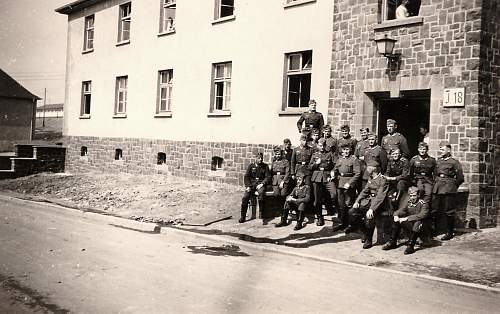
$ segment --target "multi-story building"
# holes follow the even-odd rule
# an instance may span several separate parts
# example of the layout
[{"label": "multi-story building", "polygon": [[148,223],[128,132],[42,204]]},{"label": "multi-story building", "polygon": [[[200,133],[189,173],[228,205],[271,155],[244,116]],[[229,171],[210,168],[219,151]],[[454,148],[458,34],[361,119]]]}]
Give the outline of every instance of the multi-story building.
[{"label": "multi-story building", "polygon": [[[70,172],[94,169],[140,173],[163,172],[239,184],[253,151],[263,148],[269,157],[271,146],[289,137],[296,145],[299,134],[295,124],[311,97],[317,100],[319,109],[336,130],[343,124],[349,124],[355,132],[362,127],[367,127],[383,136],[387,117],[399,121],[399,131],[407,137],[412,153],[421,139],[420,126],[427,128],[432,155],[436,155],[439,141],[446,140],[452,144],[453,154],[463,165],[467,180],[462,189],[466,205],[459,218],[470,226],[493,226],[498,224],[500,143],[498,87],[500,61],[497,17],[500,9],[496,1],[476,0],[411,0],[402,11],[399,0],[294,0],[272,1],[205,0],[191,1],[154,0],[129,1],[113,0],[79,0],[56,10],[68,16],[68,35],[65,127],[64,132],[68,149],[67,168]],[[384,47],[393,49],[380,54],[376,46]]]}]

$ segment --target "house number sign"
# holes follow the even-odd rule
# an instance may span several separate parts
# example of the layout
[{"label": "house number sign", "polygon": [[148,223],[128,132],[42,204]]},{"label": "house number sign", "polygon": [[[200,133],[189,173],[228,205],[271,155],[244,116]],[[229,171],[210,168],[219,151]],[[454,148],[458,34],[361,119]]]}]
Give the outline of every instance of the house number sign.
[{"label": "house number sign", "polygon": [[445,90],[444,88],[443,99],[443,107],[464,107],[465,105],[465,88],[446,88]]}]

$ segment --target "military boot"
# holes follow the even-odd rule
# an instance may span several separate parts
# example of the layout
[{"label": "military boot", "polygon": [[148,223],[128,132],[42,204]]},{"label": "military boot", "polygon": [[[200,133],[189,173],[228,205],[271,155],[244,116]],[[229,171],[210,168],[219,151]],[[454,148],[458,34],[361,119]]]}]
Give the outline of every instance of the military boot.
[{"label": "military boot", "polygon": [[259,219],[263,219],[263,214],[265,206],[264,207],[265,203],[264,205],[264,200],[259,200],[258,203],[259,210],[258,211],[258,217]]},{"label": "military boot", "polygon": [[348,221],[348,215],[347,215],[345,210],[344,209],[340,209],[338,212],[338,216],[340,223],[341,224],[334,227],[333,228],[333,232],[336,232],[347,228],[349,224]]},{"label": "military boot", "polygon": [[389,250],[397,248],[397,240],[399,236],[400,229],[400,225],[397,223],[393,223],[390,240],[387,243],[386,242],[382,248],[382,250]]},{"label": "military boot", "polygon": [[239,223],[244,223],[246,220],[247,206],[244,206],[242,203],[241,208],[241,213],[239,221]]},{"label": "military boot", "polygon": [[274,226],[278,228],[279,227],[287,226],[288,224],[288,222],[287,222],[289,210],[286,208],[282,210],[284,211],[283,212],[281,217],[281,221],[277,224]]},{"label": "military boot", "polygon": [[412,254],[415,252],[414,246],[415,246],[418,237],[418,233],[417,232],[413,232],[410,237],[408,245],[404,252],[405,255]]},{"label": "military boot", "polygon": [[294,230],[299,230],[303,228],[303,222],[305,215],[303,211],[299,211],[298,213],[298,217],[296,227],[295,225]]},{"label": "military boot", "polygon": [[442,241],[446,241],[452,239],[454,236],[455,218],[454,216],[448,216],[446,217],[447,221],[447,233],[441,239]]},{"label": "military boot", "polygon": [[365,240],[363,245],[363,249],[368,249],[372,247],[373,246],[372,242],[373,240],[374,226],[366,226],[365,223],[362,223],[360,228],[363,233],[365,236]]}]

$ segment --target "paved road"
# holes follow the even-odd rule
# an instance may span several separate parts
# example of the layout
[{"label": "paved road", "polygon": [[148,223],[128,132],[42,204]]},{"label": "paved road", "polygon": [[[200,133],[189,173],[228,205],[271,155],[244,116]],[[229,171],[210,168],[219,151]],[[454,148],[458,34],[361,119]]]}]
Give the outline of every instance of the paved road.
[{"label": "paved road", "polygon": [[[172,232],[165,234],[148,234],[116,227],[84,217],[74,212],[47,205],[0,198],[0,312],[13,312],[17,308],[20,313],[26,313],[26,300],[32,300],[30,309],[34,312],[120,313],[338,313],[492,313],[500,309],[500,299],[498,294],[374,270],[311,260],[242,247],[225,246],[221,243]],[[15,296],[14,302],[6,302],[6,295]]]}]

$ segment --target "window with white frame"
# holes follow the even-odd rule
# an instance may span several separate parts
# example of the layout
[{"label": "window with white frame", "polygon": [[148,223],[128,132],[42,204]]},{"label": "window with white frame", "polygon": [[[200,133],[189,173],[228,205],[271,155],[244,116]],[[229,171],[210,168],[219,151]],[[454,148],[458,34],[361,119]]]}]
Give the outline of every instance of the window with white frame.
[{"label": "window with white frame", "polygon": [[387,20],[402,19],[413,16],[418,16],[421,4],[421,0],[382,0],[382,10],[381,14],[382,16],[382,20]]},{"label": "window with white frame", "polygon": [[157,109],[157,113],[167,112],[171,112],[172,98],[173,76],[173,70],[167,70],[159,71],[158,86],[158,96]]},{"label": "window with white frame", "polygon": [[116,77],[116,86],[115,107],[115,112],[114,110],[115,115],[124,114],[126,113],[127,99],[127,93],[128,77],[126,76]]},{"label": "window with white frame", "polygon": [[229,110],[230,103],[231,97],[231,82],[232,66],[232,62],[221,63],[213,64],[212,94],[211,107],[212,111],[218,111]]},{"label": "window with white frame", "polygon": [[94,14],[89,16],[85,17],[84,26],[84,43],[83,50],[85,51],[89,51],[93,49],[94,47],[94,24],[95,18]]},{"label": "window with white frame", "polygon": [[129,2],[130,3],[126,3],[119,6],[119,21],[118,38],[118,42],[126,42],[130,40],[131,14],[131,3]]},{"label": "window with white frame", "polygon": [[161,1],[160,24],[160,33],[165,33],[174,32],[175,30],[175,25],[176,5],[176,1],[174,0],[159,0]]},{"label": "window with white frame", "polygon": [[307,107],[310,97],[312,65],[312,50],[305,51],[286,54],[286,62],[285,85],[286,92],[284,104],[285,103],[284,109],[289,108],[298,108]]},{"label": "window with white frame", "polygon": [[82,82],[82,90],[81,109],[80,114],[81,116],[85,116],[90,115],[91,103],[91,81],[86,81]]},{"label": "window with white frame", "polygon": [[215,12],[214,18],[215,20],[220,19],[225,17],[229,17],[234,15],[234,0],[215,0]]}]

